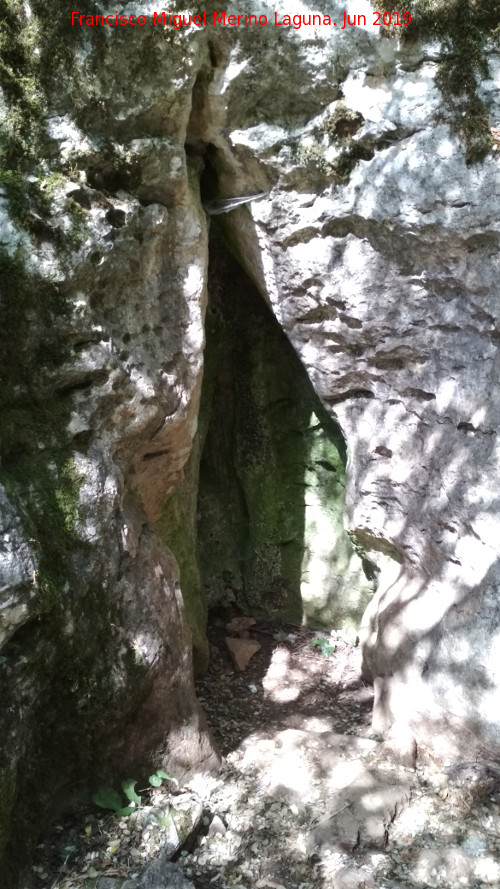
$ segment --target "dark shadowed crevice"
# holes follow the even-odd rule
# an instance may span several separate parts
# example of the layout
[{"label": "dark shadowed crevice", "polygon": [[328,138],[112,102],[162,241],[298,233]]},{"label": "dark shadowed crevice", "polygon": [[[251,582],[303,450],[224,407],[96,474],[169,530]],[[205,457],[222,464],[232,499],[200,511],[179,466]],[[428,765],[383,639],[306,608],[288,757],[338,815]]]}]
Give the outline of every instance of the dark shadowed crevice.
[{"label": "dark shadowed crevice", "polygon": [[317,396],[300,361],[273,314],[212,225],[208,282],[209,298],[206,326],[205,372],[200,413],[200,455],[197,519],[198,559],[203,590],[209,608],[230,606],[252,614],[319,626],[356,624],[372,591],[343,526],[346,450],[340,428],[328,415]]}]

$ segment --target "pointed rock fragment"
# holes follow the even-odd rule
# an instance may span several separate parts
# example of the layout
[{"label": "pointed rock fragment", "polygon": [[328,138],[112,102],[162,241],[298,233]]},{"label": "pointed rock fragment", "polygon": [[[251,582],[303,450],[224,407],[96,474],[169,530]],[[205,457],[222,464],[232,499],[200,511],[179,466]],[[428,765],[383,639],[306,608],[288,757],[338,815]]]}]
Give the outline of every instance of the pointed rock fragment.
[{"label": "pointed rock fragment", "polygon": [[256,620],[252,617],[241,617],[233,618],[230,622],[226,624],[226,630],[229,634],[234,635],[238,635],[247,630],[256,624]]},{"label": "pointed rock fragment", "polygon": [[239,639],[226,636],[225,641],[235,665],[241,672],[245,669],[253,655],[260,650],[261,646],[257,641],[249,639]]}]

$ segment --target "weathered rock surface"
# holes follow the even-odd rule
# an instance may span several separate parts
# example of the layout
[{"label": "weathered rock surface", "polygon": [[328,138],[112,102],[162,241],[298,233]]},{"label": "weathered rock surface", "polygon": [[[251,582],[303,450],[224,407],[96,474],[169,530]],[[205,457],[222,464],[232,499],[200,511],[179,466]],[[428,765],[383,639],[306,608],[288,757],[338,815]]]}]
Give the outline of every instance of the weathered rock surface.
[{"label": "weathered rock surface", "polygon": [[29,614],[29,604],[34,592],[36,567],[36,562],[33,552],[23,534],[21,523],[18,514],[10,502],[4,489],[0,485],[0,562],[2,569],[0,593],[1,597],[0,614],[0,645],[4,644],[26,620]]},{"label": "weathered rock surface", "polygon": [[309,835],[308,850],[310,856],[319,850],[334,850],[341,848],[352,850],[359,845],[363,848],[372,847],[383,849],[387,843],[388,827],[410,798],[410,783],[390,783],[387,774],[375,774],[364,768],[360,768],[347,789],[333,794],[331,799],[332,809],[314,824]]},{"label": "weathered rock surface", "polygon": [[[451,757],[475,750],[498,760],[500,683],[498,674],[499,614],[498,392],[499,168],[494,155],[470,167],[435,82],[440,47],[402,46],[367,27],[342,32],[299,29],[287,43],[287,62],[294,58],[300,75],[289,77],[287,66],[275,66],[284,32],[271,29],[259,41],[258,64],[251,30],[241,31],[230,58],[252,61],[218,74],[224,86],[212,91],[211,140],[218,148],[217,164],[222,193],[236,194],[270,186],[270,197],[222,218],[239,257],[291,340],[324,404],[341,425],[348,447],[347,526],[359,542],[369,549],[381,568],[378,591],[364,620],[365,673],[376,686],[375,725],[381,731],[398,722],[412,728],[418,740]],[[499,54],[490,46],[489,77],[480,91],[490,107],[492,126],[499,126],[495,90],[500,70]],[[333,168],[348,143],[352,150],[372,147],[342,181]],[[351,136],[339,137],[342,119]]]},{"label": "weathered rock surface", "polygon": [[220,239],[210,233],[206,361],[200,412],[200,436],[204,442],[199,469],[197,532],[200,570],[209,605],[235,605],[242,610],[324,628],[357,626],[374,591],[373,572],[367,577],[366,564],[356,551],[343,526],[345,483],[345,447],[338,425],[328,416],[291,346],[268,307]]},{"label": "weathered rock surface", "polygon": [[[87,800],[98,784],[146,773],[151,764],[177,777],[217,764],[217,757],[193,689],[191,641],[175,560],[153,526],[168,495],[180,479],[195,436],[202,374],[207,247],[206,217],[191,181],[196,161],[189,166],[184,149],[194,82],[207,53],[197,45],[161,53],[141,88],[131,74],[131,57],[142,61],[160,51],[162,36],[149,31],[128,39],[116,31],[94,56],[90,40],[74,52],[70,78],[60,75],[44,98],[48,118],[40,120],[40,141],[24,184],[46,196],[44,218],[33,221],[30,204],[22,221],[15,217],[2,186],[0,205],[2,296],[0,330],[1,418],[0,429],[1,536],[0,551],[0,682],[0,868],[3,886],[18,885],[18,867],[28,865],[28,848],[48,813],[71,801],[75,789]],[[60,23],[51,11],[38,10],[29,27],[45,16],[45,36],[56,33]]]},{"label": "weathered rock surface", "polygon": [[193,884],[176,865],[171,863],[166,856],[161,855],[147,867],[138,880],[125,880],[103,877],[98,880],[96,889],[194,889]]},{"label": "weathered rock surface", "polygon": [[376,765],[369,761],[379,746],[377,742],[366,739],[353,738],[320,729],[316,731],[288,729],[276,734],[272,740],[255,734],[249,737],[242,746],[243,751],[242,768],[258,768],[262,787],[270,798],[295,806],[301,811],[309,810],[315,813],[307,836],[307,850],[309,855],[328,850],[352,850],[356,848],[382,848],[386,845],[389,825],[410,799],[412,783],[411,773],[382,764]]},{"label": "weathered rock surface", "polygon": [[192,889],[193,885],[179,868],[168,860],[168,856],[162,854],[151,864],[146,869],[137,882],[132,884],[140,889]]},{"label": "weathered rock surface", "polygon": [[335,876],[333,880],[333,885],[334,889],[375,889],[376,884],[372,876],[363,868],[356,868],[344,867]]},{"label": "weathered rock surface", "polygon": [[257,623],[254,617],[243,617],[234,618],[226,624],[226,631],[232,635],[239,635],[246,639],[242,634],[248,631],[253,626]]}]

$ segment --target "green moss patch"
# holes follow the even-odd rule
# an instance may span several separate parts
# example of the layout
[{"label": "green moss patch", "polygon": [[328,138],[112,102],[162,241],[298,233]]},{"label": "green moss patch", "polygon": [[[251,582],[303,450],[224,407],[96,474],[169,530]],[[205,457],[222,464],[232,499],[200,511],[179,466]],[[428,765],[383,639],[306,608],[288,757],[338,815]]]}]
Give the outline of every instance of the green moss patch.
[{"label": "green moss patch", "polygon": [[111,600],[100,567],[91,572],[89,544],[82,539],[79,497],[82,480],[78,472],[68,426],[72,409],[72,395],[60,389],[64,365],[72,359],[68,330],[71,320],[71,305],[62,285],[27,271],[21,251],[12,256],[0,248],[0,480],[22,522],[24,535],[36,557],[36,592],[27,621],[2,648],[0,660],[0,738],[0,807],[4,815],[7,809],[2,796],[9,792],[9,809],[16,812],[9,825],[0,818],[0,872],[16,874],[16,865],[26,859],[26,849],[37,834],[42,816],[52,809],[60,787],[86,775],[89,779],[102,760],[101,740],[134,708],[134,695],[144,696],[144,670],[120,630],[119,603]]},{"label": "green moss patch", "polygon": [[[71,28],[71,15],[66,4],[57,0],[33,0],[29,18],[22,0],[0,0],[0,86],[6,106],[6,114],[0,125],[0,189],[8,199],[11,218],[20,227],[39,239],[52,240],[58,247],[72,249],[81,243],[84,213],[70,197],[65,198],[63,210],[72,220],[70,231],[63,231],[58,223],[58,214],[50,214],[57,176],[63,181],[61,174],[50,174],[43,159],[46,153],[46,118],[51,96],[65,82],[73,95],[72,107],[78,106],[79,85],[75,63],[75,53],[83,39],[82,28]],[[97,29],[89,35],[95,44],[100,36]]]},{"label": "green moss patch", "polygon": [[195,674],[202,674],[208,666],[208,641],[206,635],[207,607],[202,585],[198,562],[196,524],[196,515],[198,487],[199,441],[198,437],[184,472],[184,479],[176,488],[165,504],[161,518],[156,525],[156,530],[175,556],[179,566],[181,587],[187,620],[192,634],[193,650],[193,665]]}]

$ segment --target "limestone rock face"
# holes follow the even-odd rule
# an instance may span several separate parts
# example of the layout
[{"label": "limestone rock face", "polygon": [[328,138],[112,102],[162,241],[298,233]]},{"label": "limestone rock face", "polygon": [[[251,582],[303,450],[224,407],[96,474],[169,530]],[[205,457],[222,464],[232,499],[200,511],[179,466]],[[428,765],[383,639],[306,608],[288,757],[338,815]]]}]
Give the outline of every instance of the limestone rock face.
[{"label": "limestone rock face", "polygon": [[[153,527],[166,497],[180,480],[196,432],[204,342],[206,219],[197,191],[189,183],[197,162],[189,167],[184,148],[194,82],[208,51],[195,43],[187,51],[175,46],[152,62],[164,39],[160,33],[121,34],[115,31],[102,54],[87,42],[73,56],[71,77],[61,76],[44,97],[46,116],[40,123],[40,141],[23,180],[31,199],[22,218],[14,214],[11,189],[1,190],[0,451],[0,869],[3,886],[18,885],[19,866],[28,865],[28,849],[47,814],[74,800],[76,792],[86,804],[99,783],[111,783],[158,766],[179,779],[193,770],[211,767],[218,761],[193,687],[191,640],[180,589],[178,565]],[[151,61],[151,70],[139,87],[129,67],[133,59]],[[36,199],[42,209],[31,212]]]},{"label": "limestone rock face", "polygon": [[24,537],[19,517],[8,498],[4,488],[0,487],[0,560],[2,567],[2,598],[0,614],[0,644],[4,644],[25,621],[29,612],[29,603],[34,591],[36,566],[36,560],[28,542]]},{"label": "limestone rock face", "polygon": [[[364,623],[365,673],[376,683],[375,725],[380,731],[399,721],[445,755],[470,755],[473,750],[500,757],[499,603],[498,396],[499,166],[494,154],[470,167],[435,80],[440,46],[401,46],[368,27],[348,29],[270,29],[264,34],[241,29],[231,51],[232,67],[219,75],[221,84],[211,139],[219,150],[216,160],[222,194],[246,194],[270,187],[270,197],[228,214],[225,229],[241,260],[288,335],[324,404],[341,425],[348,446],[347,526],[369,550],[381,568],[378,592],[367,610]],[[500,72],[500,56],[489,47],[489,76],[480,90],[490,109],[492,126],[499,126],[495,88]],[[286,65],[296,65],[293,78]],[[342,4],[333,4],[334,18]]]}]

